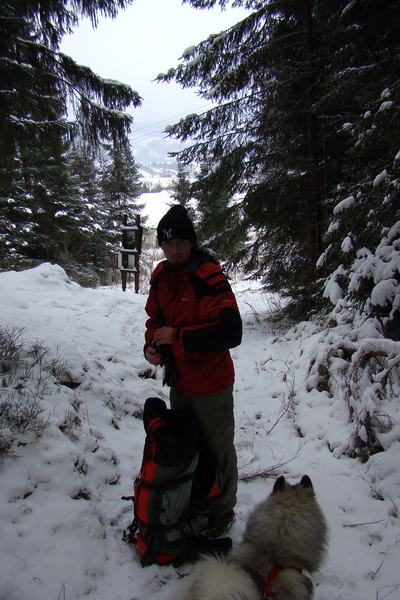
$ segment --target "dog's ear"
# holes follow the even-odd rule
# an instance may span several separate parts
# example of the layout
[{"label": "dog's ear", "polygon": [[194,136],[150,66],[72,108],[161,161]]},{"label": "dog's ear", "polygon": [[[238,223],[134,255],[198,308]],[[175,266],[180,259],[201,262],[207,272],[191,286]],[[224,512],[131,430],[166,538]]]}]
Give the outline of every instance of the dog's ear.
[{"label": "dog's ear", "polygon": [[285,478],[282,474],[276,481],[273,488],[272,494],[275,494],[284,490],[286,483]]},{"label": "dog's ear", "polygon": [[309,476],[308,475],[304,475],[301,480],[300,484],[306,489],[310,489],[313,493],[313,485],[311,480]]}]

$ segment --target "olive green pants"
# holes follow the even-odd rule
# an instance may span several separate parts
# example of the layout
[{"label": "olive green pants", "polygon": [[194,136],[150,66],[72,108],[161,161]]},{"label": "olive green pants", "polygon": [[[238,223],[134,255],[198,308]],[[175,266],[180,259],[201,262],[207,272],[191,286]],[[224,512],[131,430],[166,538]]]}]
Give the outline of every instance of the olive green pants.
[{"label": "olive green pants", "polygon": [[209,509],[217,516],[224,514],[233,509],[236,503],[236,498],[238,478],[237,460],[234,442],[233,384],[229,384],[222,392],[208,396],[184,395],[177,393],[172,387],[170,391],[170,402],[172,410],[181,409],[190,410],[195,413],[199,423],[203,444],[215,458],[222,474],[222,493],[209,501]]}]

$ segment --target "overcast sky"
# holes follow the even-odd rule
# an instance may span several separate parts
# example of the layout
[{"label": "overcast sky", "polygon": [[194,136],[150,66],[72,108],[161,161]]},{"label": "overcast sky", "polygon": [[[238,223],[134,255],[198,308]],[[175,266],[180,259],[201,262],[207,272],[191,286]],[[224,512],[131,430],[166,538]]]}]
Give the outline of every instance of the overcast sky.
[{"label": "overcast sky", "polygon": [[176,122],[179,118],[206,106],[205,101],[195,95],[195,91],[183,89],[175,83],[158,83],[152,82],[159,73],[164,73],[170,68],[176,66],[185,49],[200,42],[212,34],[226,29],[246,16],[244,9],[228,9],[222,13],[219,7],[211,10],[200,10],[181,4],[181,0],[134,0],[133,4],[124,11],[120,11],[116,19],[101,19],[97,28],[93,30],[89,21],[83,21],[73,34],[64,38],[61,50],[70,56],[79,63],[90,67],[96,73],[103,77],[117,80],[128,84],[142,96],[143,104],[141,108],[131,110],[136,124],[132,129],[133,133],[145,123],[161,131],[167,124]]}]

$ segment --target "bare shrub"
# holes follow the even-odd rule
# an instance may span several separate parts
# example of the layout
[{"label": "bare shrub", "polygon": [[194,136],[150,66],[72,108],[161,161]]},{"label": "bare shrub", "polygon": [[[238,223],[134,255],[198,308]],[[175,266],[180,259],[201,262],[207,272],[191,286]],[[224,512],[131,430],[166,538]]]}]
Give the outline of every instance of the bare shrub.
[{"label": "bare shrub", "polygon": [[9,450],[14,442],[27,432],[32,432],[36,435],[41,435],[49,422],[44,416],[46,409],[41,402],[50,384],[60,383],[68,378],[68,363],[53,353],[40,341],[28,342],[23,339],[23,328],[16,327],[0,328],[0,452],[5,452]]},{"label": "bare shrub", "polygon": [[22,336],[23,328],[11,327],[4,328],[0,327],[0,374],[3,375],[3,382],[5,374],[8,377],[12,376],[14,368],[20,363],[23,346]]},{"label": "bare shrub", "polygon": [[350,343],[336,338],[330,345],[326,345],[324,351],[317,352],[310,365],[308,390],[315,389],[328,391],[332,395],[343,398],[348,406],[350,433],[348,440],[341,448],[341,453],[366,461],[371,455],[384,450],[380,435],[389,432],[397,423],[396,419],[387,411],[396,409],[391,400],[397,397],[397,385],[400,375],[399,345],[395,342],[383,339],[355,339]]},{"label": "bare shrub", "polygon": [[17,390],[12,390],[8,396],[0,402],[0,428],[5,426],[8,429],[17,431],[19,433],[24,433],[27,431],[32,431],[38,434],[43,432],[47,424],[47,420],[43,419],[42,415],[45,411],[45,409],[36,395],[31,391],[24,387],[22,393]]}]

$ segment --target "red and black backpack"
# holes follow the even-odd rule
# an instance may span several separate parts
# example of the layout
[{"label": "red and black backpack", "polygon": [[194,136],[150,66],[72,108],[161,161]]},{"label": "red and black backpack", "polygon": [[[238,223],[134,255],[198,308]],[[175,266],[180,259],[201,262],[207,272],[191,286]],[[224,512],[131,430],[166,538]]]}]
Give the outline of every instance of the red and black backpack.
[{"label": "red and black backpack", "polygon": [[148,398],[145,403],[143,419],[146,436],[142,463],[139,475],[135,480],[133,497],[123,497],[134,501],[134,520],[125,533],[123,539],[134,544],[141,559],[142,566],[153,564],[179,563],[197,558],[199,552],[218,551],[225,551],[231,547],[231,539],[208,540],[193,533],[193,522],[197,512],[204,507],[208,499],[219,493],[221,489],[219,473],[214,461],[201,446],[199,429],[196,417],[191,411],[167,409],[165,402],[158,398]]}]

